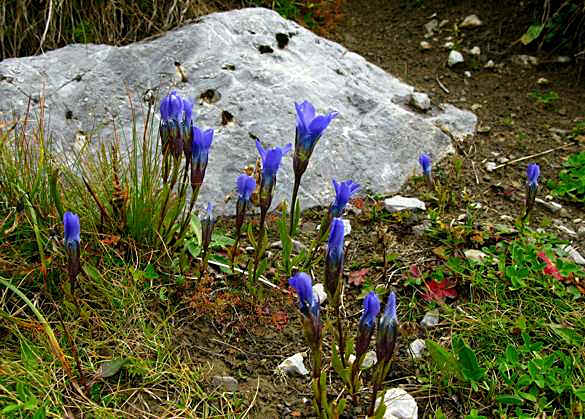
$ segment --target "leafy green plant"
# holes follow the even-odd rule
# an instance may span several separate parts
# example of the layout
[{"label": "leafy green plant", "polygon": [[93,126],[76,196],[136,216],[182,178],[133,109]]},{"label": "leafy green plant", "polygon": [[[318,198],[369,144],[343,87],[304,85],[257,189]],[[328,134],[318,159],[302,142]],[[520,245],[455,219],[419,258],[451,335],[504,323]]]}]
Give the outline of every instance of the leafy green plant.
[{"label": "leafy green plant", "polygon": [[553,90],[542,91],[534,90],[528,94],[531,98],[535,99],[538,103],[543,105],[546,107],[552,107],[560,98],[559,94]]},{"label": "leafy green plant", "polygon": [[568,160],[564,163],[563,168],[559,173],[557,181],[549,180],[548,185],[554,195],[558,197],[578,202],[585,203],[585,151],[571,155]]}]

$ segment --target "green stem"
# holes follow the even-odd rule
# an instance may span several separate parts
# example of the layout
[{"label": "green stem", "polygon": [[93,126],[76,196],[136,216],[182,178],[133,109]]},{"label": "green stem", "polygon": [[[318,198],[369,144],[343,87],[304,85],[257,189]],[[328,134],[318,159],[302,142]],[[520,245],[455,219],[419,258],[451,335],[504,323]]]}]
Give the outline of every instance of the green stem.
[{"label": "green stem", "polygon": [[294,228],[295,209],[297,198],[298,192],[300,185],[300,177],[295,177],[295,179],[293,189],[291,204],[290,218],[289,235],[292,239],[293,238]]},{"label": "green stem", "polygon": [[256,245],[256,249],[254,266],[253,275],[253,280],[256,281],[257,277],[257,270],[259,263],[260,259],[260,255],[264,241],[265,227],[265,221],[266,217],[267,209],[261,208],[261,214],[258,239]]}]

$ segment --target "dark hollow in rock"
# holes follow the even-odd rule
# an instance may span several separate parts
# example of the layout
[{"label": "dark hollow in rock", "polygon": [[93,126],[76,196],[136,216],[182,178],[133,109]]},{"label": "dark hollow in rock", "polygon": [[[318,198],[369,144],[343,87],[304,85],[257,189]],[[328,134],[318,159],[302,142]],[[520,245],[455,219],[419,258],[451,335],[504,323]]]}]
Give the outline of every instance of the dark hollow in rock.
[{"label": "dark hollow in rock", "polygon": [[65,113],[65,119],[70,120],[73,118],[73,114],[71,110],[67,110]]},{"label": "dark hollow in rock", "polygon": [[231,71],[235,71],[236,70],[236,66],[233,64],[224,64],[222,67],[222,69]]},{"label": "dark hollow in rock", "polygon": [[223,110],[221,114],[221,122],[224,126],[233,121],[234,117],[229,111]]},{"label": "dark hollow in rock", "polygon": [[221,99],[221,95],[220,94],[217,90],[213,89],[209,89],[200,94],[200,99],[210,104],[216,103],[217,102]]},{"label": "dark hollow in rock", "polygon": [[288,44],[289,40],[289,35],[288,35],[284,33],[277,33],[276,35],[276,39],[278,47],[281,49],[285,48]]},{"label": "dark hollow in rock", "polygon": [[270,46],[266,45],[260,45],[259,44],[258,49],[261,54],[269,53],[273,53],[274,51]]}]

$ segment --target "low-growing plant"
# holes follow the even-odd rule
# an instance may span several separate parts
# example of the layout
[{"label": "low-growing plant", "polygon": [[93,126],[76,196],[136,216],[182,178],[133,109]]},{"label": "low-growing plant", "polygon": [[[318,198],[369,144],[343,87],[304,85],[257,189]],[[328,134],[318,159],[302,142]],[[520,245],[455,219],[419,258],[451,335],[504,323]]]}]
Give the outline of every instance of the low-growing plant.
[{"label": "low-growing plant", "polygon": [[553,90],[540,91],[538,90],[534,90],[528,94],[528,95],[535,100],[540,104],[546,107],[552,107],[560,98],[559,94]]},{"label": "low-growing plant", "polygon": [[552,194],[558,197],[582,203],[585,203],[585,151],[584,151],[570,155],[567,161],[563,164],[563,168],[558,175],[558,180],[549,180],[548,185],[551,190]]}]

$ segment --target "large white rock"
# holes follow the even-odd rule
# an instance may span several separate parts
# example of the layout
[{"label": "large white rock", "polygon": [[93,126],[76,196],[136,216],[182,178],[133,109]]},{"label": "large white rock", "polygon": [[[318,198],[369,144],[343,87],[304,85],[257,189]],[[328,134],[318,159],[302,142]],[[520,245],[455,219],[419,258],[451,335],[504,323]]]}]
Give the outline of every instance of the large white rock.
[{"label": "large white rock", "polygon": [[[310,100],[320,113],[336,110],[339,114],[317,145],[301,185],[300,196],[303,208],[328,204],[332,198],[331,179],[352,179],[371,192],[388,194],[397,191],[418,165],[417,158],[421,152],[429,153],[435,162],[452,150],[450,139],[434,124],[439,120],[455,120],[472,134],[477,120],[472,113],[452,107],[437,108],[436,112],[422,115],[411,110],[407,101],[414,89],[341,45],[323,38],[267,9],[252,8],[212,14],[157,38],[120,47],[89,44],[75,44],[37,56],[5,60],[0,63],[0,113],[24,115],[29,98],[33,99],[32,118],[36,116],[38,96],[44,91],[49,124],[58,151],[75,149],[76,132],[83,131],[89,139],[91,147],[96,147],[102,139],[112,137],[114,117],[120,139],[131,138],[131,111],[127,98],[131,96],[136,113],[138,130],[142,129],[147,95],[153,93],[159,99],[174,88],[183,96],[196,98],[196,124],[204,128],[214,128],[216,133],[199,202],[216,201],[218,213],[234,213],[235,200],[231,200],[227,208],[220,203],[235,187],[235,180],[241,168],[255,162],[257,154],[253,137],[258,137],[269,147],[294,142],[295,130],[294,101]],[[274,204],[291,194],[293,178],[291,154],[284,158],[278,179]],[[175,62],[180,63],[187,76],[187,82],[181,82],[176,73]],[[233,122],[222,125],[222,111],[230,112]],[[287,45],[280,49],[277,44],[277,33],[281,41],[288,39]],[[204,92],[212,92],[208,102],[199,99]],[[159,122],[158,113],[154,120],[155,127]]]},{"label": "large white rock", "polygon": [[[402,388],[393,388],[388,390],[384,394],[383,399],[386,409],[383,418],[386,419],[418,419],[418,407],[415,399]],[[376,402],[376,408],[378,407],[382,397],[379,397]]]}]

